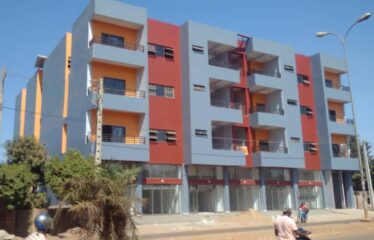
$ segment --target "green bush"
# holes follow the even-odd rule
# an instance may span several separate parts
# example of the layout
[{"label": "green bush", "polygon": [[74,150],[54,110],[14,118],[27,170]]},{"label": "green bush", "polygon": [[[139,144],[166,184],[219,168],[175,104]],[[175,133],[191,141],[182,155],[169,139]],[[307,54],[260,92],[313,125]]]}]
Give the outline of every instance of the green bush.
[{"label": "green bush", "polygon": [[2,164],[0,167],[0,199],[5,203],[7,208],[10,209],[16,208],[21,209],[28,209],[36,206],[37,194],[38,193],[34,193],[34,188],[33,190],[34,182],[38,179],[38,175],[31,172],[30,167],[25,164]]}]

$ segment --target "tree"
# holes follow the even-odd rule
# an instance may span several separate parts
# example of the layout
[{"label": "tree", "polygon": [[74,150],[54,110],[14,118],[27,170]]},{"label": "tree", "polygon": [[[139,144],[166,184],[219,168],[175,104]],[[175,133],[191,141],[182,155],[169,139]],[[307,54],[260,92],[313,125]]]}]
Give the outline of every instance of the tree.
[{"label": "tree", "polygon": [[7,141],[5,148],[6,148],[7,162],[10,164],[17,164],[21,163],[29,165],[33,173],[38,174],[40,180],[42,180],[43,174],[43,170],[47,157],[46,150],[44,146],[36,141],[33,137],[22,137],[12,141]]},{"label": "tree", "polygon": [[[371,144],[365,141],[366,148],[369,162],[370,174],[372,179],[372,183],[374,187],[374,158],[371,153],[371,148],[372,148]],[[360,172],[355,172],[357,173],[354,173],[352,178],[353,180],[353,186],[356,191],[360,191],[362,190],[361,183],[361,176]],[[356,143],[354,138],[351,138],[349,144],[350,144],[350,148],[352,152],[357,153],[358,151]],[[361,141],[360,146],[360,151],[362,159],[364,161],[363,143]],[[365,166],[363,162],[362,162],[362,166],[364,167]]]},{"label": "tree", "polygon": [[2,164],[0,167],[0,200],[5,203],[6,207],[10,210],[14,208],[23,209],[27,209],[31,208],[35,205],[37,198],[36,194],[32,192],[32,187],[38,176],[35,174],[31,173],[30,168],[25,164]]},{"label": "tree", "polygon": [[111,164],[96,166],[91,157],[86,158],[76,151],[69,151],[62,160],[54,159],[46,164],[46,182],[56,194],[62,202],[73,205],[70,210],[79,220],[81,224],[87,231],[87,238],[90,239],[96,238],[109,240],[114,239],[119,240],[136,239],[136,227],[131,217],[130,210],[133,201],[127,195],[128,186],[132,184],[135,180],[138,170],[137,168],[125,168],[121,165],[115,165]]}]

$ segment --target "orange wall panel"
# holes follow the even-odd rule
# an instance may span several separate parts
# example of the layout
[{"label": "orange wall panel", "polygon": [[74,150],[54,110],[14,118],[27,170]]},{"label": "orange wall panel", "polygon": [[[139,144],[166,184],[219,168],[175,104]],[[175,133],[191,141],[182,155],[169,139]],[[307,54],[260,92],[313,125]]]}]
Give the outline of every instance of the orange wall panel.
[{"label": "orange wall panel", "polygon": [[42,86],[43,80],[42,82],[43,77],[43,73],[42,70],[38,70],[36,76],[36,90],[35,109],[35,113],[34,132],[34,139],[35,137],[36,141],[39,141],[40,137],[41,122],[42,102]]},{"label": "orange wall panel", "polygon": [[339,119],[343,119],[344,117],[344,107],[342,103],[335,102],[329,101],[328,102],[328,109],[330,110],[334,110],[336,113],[336,118]]},{"label": "orange wall panel", "polygon": [[262,94],[258,94],[254,93],[251,96],[251,103],[252,108],[256,107],[256,106],[258,103],[263,104],[267,105],[266,104],[266,96]]},{"label": "orange wall panel", "polygon": [[104,77],[110,77],[115,78],[122,79],[126,81],[126,89],[132,90],[136,90],[137,88],[137,70],[133,68],[126,67],[113,65],[97,62],[92,62],[91,66],[92,68],[91,73],[92,71],[92,78],[95,79],[100,79]]},{"label": "orange wall panel", "polygon": [[347,136],[345,135],[332,134],[331,136],[331,140],[333,144],[347,144]]},{"label": "orange wall panel", "polygon": [[70,33],[66,33],[66,50],[65,69],[65,74],[64,93],[63,112],[62,116],[65,117],[67,117],[68,113],[68,104],[69,88],[69,84],[70,70],[68,67],[68,60],[70,56],[71,58],[72,40],[72,34]]},{"label": "orange wall panel", "polygon": [[325,75],[325,79],[331,80],[334,87],[340,86],[340,79],[339,75],[334,73],[328,72],[326,70]]},{"label": "orange wall panel", "polygon": [[20,120],[19,135],[20,137],[24,137],[25,123],[26,100],[26,96],[27,92],[26,88],[23,88],[21,91],[21,98],[20,115]]},{"label": "orange wall panel", "polygon": [[94,37],[100,37],[102,33],[104,33],[123,37],[126,43],[137,43],[137,31],[134,29],[132,29],[115,25],[95,20],[94,19],[91,23],[92,31]]}]

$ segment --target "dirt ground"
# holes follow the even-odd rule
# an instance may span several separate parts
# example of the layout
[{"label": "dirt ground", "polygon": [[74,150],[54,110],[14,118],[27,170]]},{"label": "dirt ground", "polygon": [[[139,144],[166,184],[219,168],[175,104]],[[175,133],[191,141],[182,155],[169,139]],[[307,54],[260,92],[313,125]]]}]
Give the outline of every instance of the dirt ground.
[{"label": "dirt ground", "polygon": [[[185,215],[163,216],[151,216],[139,217],[135,219],[138,223],[138,235],[140,240],[191,240],[271,240],[275,239],[272,227],[272,220],[274,216],[251,210],[244,212],[225,214],[204,214],[184,216]],[[311,217],[310,222],[302,226],[306,229],[312,231],[311,239],[316,239],[337,236],[346,236],[350,234],[366,232],[372,232],[374,236],[374,222],[359,222],[360,217],[347,212],[341,213],[334,212],[332,213],[321,213]],[[48,236],[48,240],[59,240],[63,239],[76,240],[81,240],[78,229],[73,229],[58,236]]]}]

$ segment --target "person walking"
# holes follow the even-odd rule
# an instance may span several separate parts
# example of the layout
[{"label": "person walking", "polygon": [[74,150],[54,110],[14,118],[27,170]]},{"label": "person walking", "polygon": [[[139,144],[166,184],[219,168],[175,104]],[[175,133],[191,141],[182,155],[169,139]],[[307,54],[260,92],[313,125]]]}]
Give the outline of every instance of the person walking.
[{"label": "person walking", "polygon": [[278,216],[274,223],[274,233],[278,240],[308,240],[309,238],[307,237],[311,232],[303,230],[298,228],[295,222],[291,217],[292,213],[292,209],[288,208],[287,208],[283,210],[283,212],[282,216]]}]

